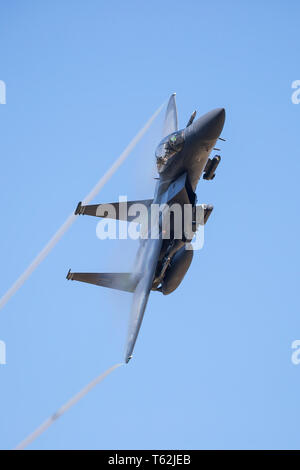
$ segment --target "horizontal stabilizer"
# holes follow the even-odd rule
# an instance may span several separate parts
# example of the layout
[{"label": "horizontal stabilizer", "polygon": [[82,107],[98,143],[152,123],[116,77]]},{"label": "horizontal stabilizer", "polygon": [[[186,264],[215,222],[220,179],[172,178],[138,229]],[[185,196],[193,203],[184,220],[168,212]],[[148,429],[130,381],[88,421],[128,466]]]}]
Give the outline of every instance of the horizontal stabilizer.
[{"label": "horizontal stabilizer", "polygon": [[[152,203],[154,199],[148,199],[146,200],[141,200],[111,203],[91,205],[83,205],[79,202],[75,211],[75,215],[88,215],[92,216],[122,220],[130,222],[139,216],[139,209],[138,205],[144,205],[147,209]],[[128,215],[128,211],[133,205],[137,205],[134,209],[132,207],[133,215]],[[135,208],[137,213],[133,213]]]},{"label": "horizontal stabilizer", "polygon": [[133,277],[132,273],[73,273],[69,270],[66,278],[69,280],[75,280],[96,285],[119,290],[130,292],[134,292],[138,281],[139,280]]}]

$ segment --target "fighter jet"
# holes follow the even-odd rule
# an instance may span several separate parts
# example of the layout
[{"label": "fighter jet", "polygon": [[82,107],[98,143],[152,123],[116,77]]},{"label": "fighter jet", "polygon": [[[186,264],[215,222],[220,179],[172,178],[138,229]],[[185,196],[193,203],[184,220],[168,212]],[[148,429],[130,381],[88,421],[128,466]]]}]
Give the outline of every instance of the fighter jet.
[{"label": "fighter jet", "polygon": [[[212,180],[220,160],[219,154],[210,159],[210,154],[214,149],[218,139],[225,140],[220,137],[225,121],[225,108],[217,108],[195,120],[196,111],[193,112],[185,128],[178,130],[178,120],[175,93],[169,99],[164,122],[162,139],[155,152],[158,175],[153,199],[126,202],[126,209],[122,201],[109,204],[83,205],[78,203],[75,214],[115,218],[119,220],[135,221],[134,216],[130,215],[130,208],[136,204],[145,206],[149,215],[154,206],[169,208],[169,210],[162,210],[154,220],[151,227],[147,225],[146,236],[141,237],[133,272],[129,273],[82,273],[68,272],[67,279],[75,280],[129,292],[133,294],[125,359],[126,364],[131,359],[151,290],[167,295],[174,291],[181,283],[192,261],[194,251],[191,247],[191,241],[200,224],[204,225],[213,210],[213,206],[205,204],[197,206],[196,187],[201,176],[206,180]],[[181,238],[175,237],[174,217],[166,216],[171,207],[177,204],[183,209],[187,206],[192,208],[192,226],[190,231],[182,231]],[[202,220],[197,219],[197,213],[202,214]],[[179,224],[183,223],[184,211],[182,211],[182,219]],[[114,211],[105,210],[110,206]],[[167,230],[168,236],[163,236]]]}]

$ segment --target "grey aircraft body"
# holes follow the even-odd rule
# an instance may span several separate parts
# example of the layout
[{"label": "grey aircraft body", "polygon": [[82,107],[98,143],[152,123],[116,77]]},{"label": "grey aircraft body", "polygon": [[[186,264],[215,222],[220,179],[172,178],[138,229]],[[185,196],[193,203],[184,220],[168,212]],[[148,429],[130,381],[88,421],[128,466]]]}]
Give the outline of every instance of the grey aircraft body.
[{"label": "grey aircraft body", "polygon": [[[173,219],[169,217],[169,234],[167,238],[162,237],[164,212],[160,215],[155,226],[148,229],[147,236],[140,239],[140,244],[132,273],[78,273],[68,272],[67,279],[75,280],[126,291],[133,294],[125,359],[126,363],[131,359],[136,340],[139,332],[149,295],[151,290],[161,292],[166,295],[172,292],[179,286],[191,263],[193,256],[193,249],[186,249],[199,225],[194,221],[199,207],[203,215],[201,224],[205,224],[214,206],[203,204],[197,207],[196,187],[202,174],[204,179],[210,180],[214,178],[216,169],[220,161],[219,155],[209,159],[211,153],[220,137],[225,122],[225,111],[222,107],[209,112],[195,121],[196,111],[192,115],[185,129],[178,130],[176,101],[174,93],[169,100],[164,123],[163,138],[155,152],[158,175],[157,182],[153,199],[127,202],[125,211],[122,203],[87,205],[78,204],[75,213],[103,217],[111,217],[121,220],[133,221],[136,216],[130,216],[130,207],[137,203],[145,205],[149,214],[154,204],[161,206],[165,203],[170,208],[174,204],[184,205],[188,204],[192,207],[193,221],[191,236],[187,236],[184,231],[180,239],[176,238],[174,234],[175,229]],[[107,209],[110,205],[115,209],[114,216]]]}]

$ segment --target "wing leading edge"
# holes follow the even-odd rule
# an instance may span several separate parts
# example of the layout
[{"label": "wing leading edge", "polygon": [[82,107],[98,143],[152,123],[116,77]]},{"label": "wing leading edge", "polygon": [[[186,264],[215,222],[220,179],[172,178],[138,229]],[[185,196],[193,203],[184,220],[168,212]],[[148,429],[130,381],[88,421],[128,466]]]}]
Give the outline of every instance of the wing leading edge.
[{"label": "wing leading edge", "polygon": [[158,239],[148,239],[144,247],[143,254],[145,254],[144,263],[145,270],[141,275],[136,287],[133,297],[130,316],[126,349],[125,361],[127,364],[132,357],[133,351],[143,318],[152,285],[157,263],[161,249],[163,239],[161,237]]}]

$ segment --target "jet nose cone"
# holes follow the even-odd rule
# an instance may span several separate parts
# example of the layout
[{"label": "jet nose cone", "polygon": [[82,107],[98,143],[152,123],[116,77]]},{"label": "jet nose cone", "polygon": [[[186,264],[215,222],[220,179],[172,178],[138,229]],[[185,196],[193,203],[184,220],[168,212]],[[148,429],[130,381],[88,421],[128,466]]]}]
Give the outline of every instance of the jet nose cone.
[{"label": "jet nose cone", "polygon": [[203,116],[198,119],[194,124],[196,133],[198,138],[202,140],[216,140],[221,133],[224,125],[225,119],[225,108],[217,108],[207,113]]}]

